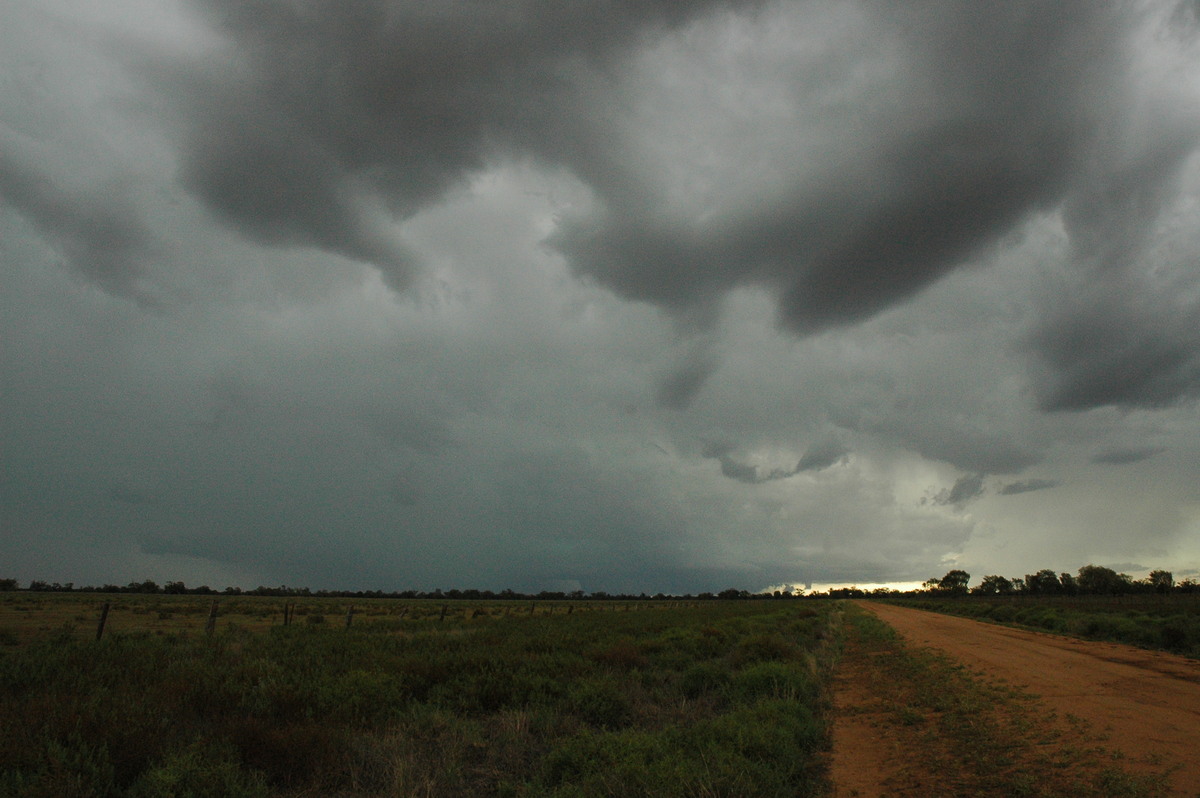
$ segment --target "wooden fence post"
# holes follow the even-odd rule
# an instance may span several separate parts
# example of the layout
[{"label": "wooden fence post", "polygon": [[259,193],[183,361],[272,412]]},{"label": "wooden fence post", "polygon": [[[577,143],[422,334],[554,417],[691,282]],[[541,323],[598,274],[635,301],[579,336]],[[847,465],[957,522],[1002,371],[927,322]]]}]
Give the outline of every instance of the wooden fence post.
[{"label": "wooden fence post", "polygon": [[353,604],[348,609],[346,614],[345,621],[345,629],[348,630],[351,628],[354,611]]},{"label": "wooden fence post", "polygon": [[212,603],[206,624],[206,634],[210,636],[214,634],[218,609],[218,603],[215,599]]},{"label": "wooden fence post", "polygon": [[103,603],[96,633],[96,640],[99,641],[103,634],[110,607],[110,603],[106,601]]},{"label": "wooden fence post", "polygon": [[439,622],[443,621],[447,613],[448,605],[442,604],[441,610],[439,618]]}]

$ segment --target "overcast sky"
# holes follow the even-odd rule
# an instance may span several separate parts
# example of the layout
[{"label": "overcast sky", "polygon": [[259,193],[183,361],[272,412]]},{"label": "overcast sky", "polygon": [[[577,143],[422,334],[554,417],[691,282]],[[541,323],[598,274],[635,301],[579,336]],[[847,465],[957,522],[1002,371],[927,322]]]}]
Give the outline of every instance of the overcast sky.
[{"label": "overcast sky", "polygon": [[1174,2],[560,0],[0,0],[0,576],[91,584],[151,579],[208,585],[688,592],[781,585],[920,581],[953,568],[1012,576],[1097,563],[1139,576],[1152,567],[1196,578],[1200,562],[1200,2]]}]

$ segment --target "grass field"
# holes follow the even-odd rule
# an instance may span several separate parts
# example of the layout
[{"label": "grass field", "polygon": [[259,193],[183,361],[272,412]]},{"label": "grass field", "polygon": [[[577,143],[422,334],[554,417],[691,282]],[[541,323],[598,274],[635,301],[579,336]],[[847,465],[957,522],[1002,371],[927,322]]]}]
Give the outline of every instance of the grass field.
[{"label": "grass field", "polygon": [[1145,648],[1165,650],[1200,659],[1200,595],[1145,595],[1114,597],[1085,597],[1051,596],[1011,598],[966,596],[948,599],[919,598],[902,600],[904,605],[984,620],[1021,626],[1088,639],[1125,643]]},{"label": "grass field", "polygon": [[[221,598],[214,634],[204,633],[213,600],[194,596],[107,596],[16,593],[0,598],[0,775],[0,796],[71,796],[535,796],[771,796],[820,795],[824,787],[822,753],[827,745],[823,688],[833,657],[834,602],[717,601],[675,606],[668,603],[451,603],[384,600],[357,602],[347,629],[348,600],[296,599],[292,624],[283,626],[284,599]],[[103,601],[111,602],[103,639],[94,639]]]}]

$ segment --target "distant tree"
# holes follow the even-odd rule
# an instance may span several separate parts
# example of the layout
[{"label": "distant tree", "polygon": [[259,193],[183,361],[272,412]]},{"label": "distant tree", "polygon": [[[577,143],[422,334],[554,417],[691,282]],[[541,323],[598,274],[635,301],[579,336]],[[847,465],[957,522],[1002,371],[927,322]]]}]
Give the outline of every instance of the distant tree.
[{"label": "distant tree", "polygon": [[971,593],[979,595],[1010,595],[1013,591],[1012,582],[1005,577],[998,575],[987,575],[982,579],[981,583],[971,590]]},{"label": "distant tree", "polygon": [[1078,595],[1078,585],[1074,576],[1066,571],[1060,574],[1059,578],[1063,593],[1070,596]]},{"label": "distant tree", "polygon": [[1149,583],[1155,592],[1162,594],[1170,593],[1174,585],[1173,573],[1163,570],[1155,570],[1150,572],[1148,579]]},{"label": "distant tree", "polygon": [[1114,595],[1125,592],[1131,583],[1127,575],[1119,574],[1108,568],[1090,564],[1080,568],[1078,574],[1077,581],[1080,593],[1098,595]]},{"label": "distant tree", "polygon": [[0,580],[0,591],[4,592],[11,591],[19,590],[19,584],[17,579],[5,578]]},{"label": "distant tree", "polygon": [[168,581],[163,587],[163,592],[167,594],[183,594],[187,593],[187,589],[185,583],[181,581]]},{"label": "distant tree", "polygon": [[1019,577],[1011,579],[1012,591],[1016,594],[1023,594],[1027,592],[1027,586],[1024,579]]},{"label": "distant tree", "polygon": [[1061,584],[1056,573],[1049,569],[1042,569],[1035,574],[1025,576],[1026,587],[1028,592],[1035,595],[1056,595],[1061,592]]},{"label": "distant tree", "polygon": [[956,595],[963,595],[967,593],[970,574],[960,569],[955,569],[946,573],[939,581],[938,586],[940,591]]}]

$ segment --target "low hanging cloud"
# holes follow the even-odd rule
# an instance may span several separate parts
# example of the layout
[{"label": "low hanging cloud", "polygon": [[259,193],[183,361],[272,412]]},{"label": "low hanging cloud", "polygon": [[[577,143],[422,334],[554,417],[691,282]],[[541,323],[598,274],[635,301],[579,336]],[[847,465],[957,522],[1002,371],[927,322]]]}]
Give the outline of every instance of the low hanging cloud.
[{"label": "low hanging cloud", "polygon": [[1164,447],[1136,447],[1138,448],[1113,449],[1096,454],[1091,458],[1093,463],[1108,465],[1128,465],[1146,460],[1164,451]]},{"label": "low hanging cloud", "polygon": [[1005,484],[996,492],[1000,495],[1008,496],[1054,488],[1059,486],[1061,482],[1057,480],[1053,480],[1034,478],[1035,479],[1022,480]]},{"label": "low hanging cloud", "polygon": [[807,449],[796,466],[794,474],[810,471],[819,471],[830,467],[844,460],[850,451],[841,442],[834,439],[830,439],[815,444]]},{"label": "low hanging cloud", "polygon": [[506,0],[465,10],[366,0],[351,7],[329,0],[306,4],[272,0],[248,5],[232,0],[192,0],[224,39],[221,65],[162,63],[152,67],[152,79],[176,100],[184,184],[219,217],[250,238],[267,244],[313,246],[376,265],[399,290],[410,284],[416,266],[387,222],[388,213],[402,220],[431,205],[496,160],[514,155],[567,164],[586,181],[598,181],[608,170],[608,147],[596,146],[607,135],[604,109],[615,102],[605,76],[635,46],[713,9],[755,4],[700,0],[612,4],[588,1],[552,7],[526,0]]},{"label": "low hanging cloud", "polygon": [[107,186],[68,186],[62,176],[37,167],[50,157],[34,144],[0,123],[0,199],[18,210],[57,247],[68,263],[77,273],[114,294],[151,302],[150,298],[139,289],[138,282],[155,249],[152,235],[119,181]]},{"label": "low hanging cloud", "polygon": [[951,506],[959,510],[963,509],[967,504],[985,494],[984,474],[974,474],[972,475],[964,475],[957,479],[952,487],[938,492],[933,498],[933,504],[940,506]]},{"label": "low hanging cloud", "polygon": [[805,472],[820,471],[844,461],[848,453],[848,449],[838,441],[831,439],[812,445],[804,454],[794,468],[774,468],[767,470],[738,459],[733,454],[736,448],[733,444],[726,442],[709,442],[702,448],[702,456],[708,459],[715,459],[720,463],[722,475],[746,484],[758,484],[790,478]]},{"label": "low hanging cloud", "polygon": [[[1098,201],[1121,194],[1112,216],[1140,202],[1148,221],[1157,206],[1144,197],[1168,197],[1174,167],[1196,147],[1187,125],[1164,123],[1150,128],[1138,151],[1118,160],[1108,172],[1106,147],[1145,110],[1130,101],[1125,52],[1142,24],[1133,12],[1111,4],[1013,2],[987,9],[938,1],[849,8],[833,3],[780,4],[710,0],[617,4],[582,2],[548,9],[530,0],[504,0],[464,14],[382,2],[304,4],[269,0],[249,6],[230,0],[192,0],[225,39],[225,67],[165,65],[154,78],[180,102],[182,180],[218,217],[259,242],[317,247],[375,264],[397,289],[409,285],[418,266],[387,219],[413,216],[501,157],[528,157],[564,167],[594,191],[596,208],[563,215],[550,239],[575,268],[623,295],[685,313],[740,285],[765,285],[779,296],[781,321],[799,333],[865,319],[910,297],[1036,213],[1065,204],[1081,220]],[[791,48],[747,50],[743,60],[757,68],[791,72],[786,88],[762,86],[761,96],[784,108],[786,125],[771,129],[779,153],[760,149],[753,172],[772,175],[776,184],[751,201],[749,179],[707,153],[742,146],[702,116],[674,156],[710,180],[693,205],[670,199],[682,189],[664,169],[639,169],[662,117],[639,108],[658,93],[691,112],[720,114],[724,84],[702,64],[706,30],[733,24],[759,36],[769,29],[837,31],[846,73],[815,71]],[[695,84],[665,87],[655,75],[654,48],[669,40],[677,57],[698,60]],[[1109,225],[1087,227],[1091,250],[1120,248]],[[724,78],[756,81],[754,68]],[[1186,14],[1157,23],[1185,27]],[[750,101],[743,114],[767,111]],[[844,106],[821,98],[847,96]]]}]

